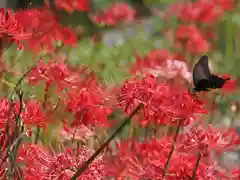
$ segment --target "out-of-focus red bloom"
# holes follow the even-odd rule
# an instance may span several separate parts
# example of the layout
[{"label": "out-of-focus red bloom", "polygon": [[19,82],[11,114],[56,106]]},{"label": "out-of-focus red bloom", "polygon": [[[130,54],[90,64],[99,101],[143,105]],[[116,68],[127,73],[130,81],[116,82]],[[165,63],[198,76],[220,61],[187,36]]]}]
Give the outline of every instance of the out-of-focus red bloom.
[{"label": "out-of-focus red bloom", "polygon": [[50,32],[45,34],[40,39],[34,38],[30,39],[27,41],[28,47],[36,52],[43,50],[47,52],[53,52],[55,51],[57,46],[56,44],[57,42],[61,42],[66,45],[75,45],[77,40],[77,39],[74,33],[68,27],[64,28],[62,26],[58,25],[56,25],[56,26],[52,28]]},{"label": "out-of-focus red bloom", "polygon": [[202,1],[196,1],[198,2],[188,4],[183,7],[181,12],[180,19],[181,17],[183,21],[199,23],[207,23],[205,24],[214,23],[223,13],[223,11],[216,6],[216,4],[210,1],[200,2]]},{"label": "out-of-focus red bloom", "polygon": [[[236,2],[236,0],[213,0],[214,3],[220,7],[225,11],[230,11],[234,9],[234,6]],[[202,1],[208,1],[206,0],[199,0]]]},{"label": "out-of-focus red bloom", "polygon": [[35,8],[20,10],[16,11],[15,17],[18,22],[19,26],[25,29],[28,33],[32,34],[33,37],[31,38],[37,38],[41,37],[47,33],[49,33],[55,25],[57,20],[56,18],[49,8],[45,7],[41,7],[43,8]]},{"label": "out-of-focus red bloom", "polygon": [[[50,153],[43,148],[38,145],[31,144],[27,145],[24,144],[20,151],[18,158],[18,161],[27,164],[23,169],[24,179],[29,179],[33,178],[46,180],[57,179],[61,180],[70,179],[86,160],[91,156],[93,152],[87,148],[73,149],[66,149],[66,151],[61,153]],[[98,156],[94,161],[82,175],[77,180],[83,180],[87,179],[92,180],[99,180],[103,179],[103,173],[102,168],[103,164],[102,157]]]},{"label": "out-of-focus red bloom", "polygon": [[190,25],[188,26],[182,25],[178,27],[176,31],[176,41],[181,43],[184,49],[185,48],[189,53],[197,55],[198,54],[202,54],[209,51],[210,49],[210,45],[207,41],[203,36],[199,29],[195,26]]},{"label": "out-of-focus red bloom", "polygon": [[[22,41],[30,38],[33,36],[33,32],[30,32],[26,30],[23,26],[21,26],[19,19],[18,19],[16,14],[9,9],[5,9],[1,8],[0,11],[0,39],[5,40],[10,40],[8,41],[13,42],[15,41],[18,45],[18,49],[22,49],[23,48]],[[5,47],[0,47],[3,48]]]},{"label": "out-of-focus red bloom", "polygon": [[133,66],[131,70],[131,72],[135,74],[135,73],[139,71],[142,72],[146,68],[155,68],[156,66],[160,66],[167,60],[172,59],[172,55],[169,52],[169,51],[162,49],[156,49],[158,50],[153,50],[149,52],[147,56],[143,57],[141,57],[137,52],[136,55],[136,61]]},{"label": "out-of-focus red bloom", "polygon": [[168,10],[167,16],[171,16],[174,15],[178,17],[180,19],[185,22],[194,23],[200,23],[211,24],[215,22],[219,19],[224,15],[224,11],[229,11],[233,9],[234,5],[234,0],[198,0],[195,2],[188,3],[190,2],[184,3],[177,3],[170,6]]},{"label": "out-of-focus red bloom", "polygon": [[229,75],[226,75],[222,76],[223,79],[232,78],[226,82],[222,88],[223,91],[226,92],[232,92],[237,89],[237,81],[232,79],[233,78]]},{"label": "out-of-focus red bloom", "polygon": [[57,8],[66,10],[67,12],[72,14],[75,10],[80,11],[88,11],[90,9],[89,4],[89,0],[54,0],[55,5]]},{"label": "out-of-focus red bloom", "polygon": [[115,4],[114,4],[110,7],[106,9],[102,12],[97,13],[93,18],[93,22],[94,21],[99,24],[103,24],[107,26],[114,26],[121,22],[130,22],[134,20],[135,19],[136,11],[130,7],[130,6],[125,3],[117,3]]},{"label": "out-of-focus red bloom", "polygon": [[32,35],[31,37],[27,39],[27,47],[37,52],[41,50],[50,51],[50,52],[55,51],[56,45],[56,41],[61,41],[65,44],[75,45],[76,41],[76,37],[73,33],[68,27],[64,28],[63,28],[61,24],[58,23],[57,19],[50,9],[46,7],[42,8],[36,8],[25,10],[20,10],[16,12],[16,19],[18,20],[19,24],[20,27],[24,28],[24,30]]},{"label": "out-of-focus red bloom", "polygon": [[231,173],[232,176],[231,177],[232,180],[238,180],[240,177],[240,168],[237,168],[231,171]]}]

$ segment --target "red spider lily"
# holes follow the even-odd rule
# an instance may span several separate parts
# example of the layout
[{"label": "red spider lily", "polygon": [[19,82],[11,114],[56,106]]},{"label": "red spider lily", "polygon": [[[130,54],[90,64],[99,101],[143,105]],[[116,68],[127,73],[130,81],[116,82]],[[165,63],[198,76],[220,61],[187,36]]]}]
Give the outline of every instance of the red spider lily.
[{"label": "red spider lily", "polygon": [[75,120],[73,124],[74,126],[80,124],[78,123],[82,123],[86,125],[98,125],[109,126],[108,117],[112,112],[110,108],[106,107],[102,104],[104,99],[96,92],[96,89],[97,85],[95,84],[96,85],[91,84],[87,85],[82,84],[77,91],[75,91],[68,93],[67,97],[65,100],[67,105],[67,109],[69,112],[74,114],[75,118]]},{"label": "red spider lily", "polygon": [[206,2],[200,2],[202,1],[191,4],[191,3],[183,7],[180,17],[182,20],[190,22],[202,23],[211,24],[209,23],[214,23],[217,19],[223,15],[223,11],[217,7],[216,8],[216,4],[210,1]]},{"label": "red spider lily", "polygon": [[181,44],[183,44],[183,48],[185,48],[189,53],[194,54],[202,54],[209,51],[210,50],[210,46],[208,42],[205,39],[198,28],[194,26],[190,25],[188,26],[182,25],[178,27],[176,31],[176,41]]},{"label": "red spider lily", "polygon": [[105,176],[110,178],[114,177],[118,180],[125,179],[123,178],[136,179],[140,179],[144,171],[144,168],[139,160],[136,156],[136,151],[133,151],[136,149],[135,144],[136,142],[136,144],[138,143],[133,140],[124,140],[116,144],[117,146],[116,152],[112,153],[115,154],[110,156],[105,159],[104,168],[104,172]]},{"label": "red spider lily", "polygon": [[[75,10],[80,11],[89,11],[90,7],[89,3],[90,4],[89,0],[54,0],[54,2],[55,6],[59,9],[63,9],[69,13],[71,13],[72,14]],[[48,3],[46,4],[49,4],[49,0],[44,0]]]},{"label": "red spider lily", "polygon": [[142,103],[147,104],[147,103],[150,99],[152,95],[152,94],[151,90],[155,88],[157,84],[156,85],[156,80],[154,76],[148,75],[142,79],[136,77],[127,79],[120,90],[117,95],[117,104],[124,109],[125,113],[129,113],[139,105],[139,103]]},{"label": "red spider lily", "polygon": [[6,122],[9,121],[9,125],[15,125],[13,124],[16,117],[19,113],[20,111],[18,103],[14,102],[11,105],[11,102],[7,99],[1,99],[0,102],[0,129],[4,129],[6,126]]},{"label": "red spider lily", "polygon": [[[167,160],[169,151],[170,151],[172,145],[171,138],[163,139],[159,141],[155,139],[149,140],[142,143],[135,141],[121,141],[118,146],[118,147],[111,157],[108,157],[105,161],[104,171],[108,172],[107,173],[108,177],[116,177],[122,178],[122,176],[127,177],[131,177],[137,180],[144,179],[156,179],[160,180],[163,179],[162,174],[163,176],[164,166]],[[185,154],[174,151],[169,168],[168,174],[165,177],[166,180],[177,180],[181,179],[183,180],[192,179],[192,175],[194,170],[196,166],[197,156],[193,154]],[[207,179],[216,180],[220,178],[223,179],[229,179],[229,177],[224,169],[218,170],[217,166],[218,166],[214,159],[207,161],[200,161],[200,162],[197,168],[196,179]]]},{"label": "red spider lily", "polygon": [[225,132],[217,129],[215,129],[210,125],[209,124],[208,129],[204,129],[203,127],[194,128],[189,132],[183,135],[182,134],[181,142],[178,147],[178,150],[181,151],[190,153],[191,152],[193,153],[200,152],[202,157],[203,156],[209,157],[209,155],[211,155],[212,150],[215,150],[218,154],[219,155],[224,152],[228,150],[231,150],[237,147],[240,143],[240,139],[238,134],[232,129],[227,129]]},{"label": "red spider lily", "polygon": [[194,23],[202,23],[209,24],[209,25],[215,22],[219,19],[224,15],[224,11],[228,11],[233,9],[234,4],[234,0],[198,0],[198,1],[191,3],[179,3],[171,5],[168,10],[168,16],[175,15],[180,19],[185,22]]},{"label": "red spider lily", "polygon": [[26,126],[33,125],[41,127],[45,127],[47,124],[47,120],[48,120],[45,116],[45,114],[39,102],[29,101],[25,103],[25,107],[23,112],[22,112],[21,116],[23,120],[24,124],[28,125]]},{"label": "red spider lily", "polygon": [[40,81],[42,81],[43,80],[46,84],[48,86],[52,84],[57,83],[57,91],[61,91],[65,88],[74,88],[79,84],[80,80],[79,75],[73,72],[71,72],[67,65],[64,63],[62,59],[58,58],[58,61],[50,60],[47,64],[41,59],[38,66],[37,67],[32,69],[28,76],[28,82],[32,85],[38,85]]},{"label": "red spider lily", "polygon": [[139,103],[144,104],[144,121],[141,123],[145,124],[151,120],[155,123],[174,124],[178,121],[175,120],[185,119],[183,125],[187,125],[196,119],[196,114],[201,114],[206,112],[203,108],[203,103],[195,98],[187,92],[171,89],[169,85],[165,83],[158,83],[154,76],[150,75],[146,75],[144,78],[140,79],[135,78],[127,80],[117,95],[118,105],[124,109],[127,114],[137,107]]},{"label": "red spider lily", "polygon": [[93,18],[94,21],[99,24],[103,24],[107,26],[114,26],[121,22],[130,22],[134,20],[135,19],[136,11],[130,7],[130,6],[125,3],[117,3],[115,4],[114,4],[110,7],[102,12],[96,14]]},{"label": "red spider lily", "polygon": [[28,47],[36,52],[43,50],[53,52],[56,48],[56,44],[55,46],[56,41],[61,41],[65,44],[69,44],[72,45],[76,43],[76,37],[73,33],[68,27],[64,28],[58,23],[56,18],[54,14],[51,12],[49,8],[45,7],[43,8],[36,8],[25,10],[20,10],[16,12],[16,18],[19,22],[20,27],[23,27],[25,31],[26,31],[32,34],[32,37],[28,38],[27,41],[27,45]]},{"label": "red spider lily", "polygon": [[66,45],[75,45],[77,39],[74,33],[68,27],[64,28],[62,26],[58,25],[55,26],[55,27],[51,29],[51,31],[40,38],[40,40],[35,38],[30,39],[27,41],[28,47],[38,53],[39,51],[43,50],[46,52],[55,52],[57,45],[55,44],[59,41]]},{"label": "red spider lily", "polygon": [[20,10],[16,11],[15,17],[19,24],[19,26],[23,28],[28,32],[32,34],[33,38],[37,38],[41,37],[50,32],[55,25],[57,23],[56,18],[49,8],[45,7],[41,7],[43,8],[35,8]]},{"label": "red spider lily", "polygon": [[[20,41],[25,40],[30,38],[33,36],[33,32],[29,32],[23,27],[21,25],[15,13],[13,12],[9,9],[5,9],[1,8],[0,11],[0,35],[1,43],[6,40],[7,41],[11,42],[15,42],[18,44],[18,48],[21,49],[23,48],[22,42]],[[1,48],[5,48],[6,47],[1,47]],[[2,44],[0,45],[2,46]]]},{"label": "red spider lily", "polygon": [[[26,179],[37,178],[45,180],[56,179],[62,180],[65,179],[70,179],[78,168],[80,168],[83,163],[92,155],[92,151],[86,148],[74,149],[66,149],[66,151],[61,153],[50,153],[43,148],[38,145],[26,145],[24,144],[20,152],[18,157],[18,161],[25,163],[26,165],[23,169],[24,176]],[[102,169],[103,163],[102,158],[100,155],[78,179],[79,180],[83,180],[87,179],[92,180],[99,180],[103,178],[102,175],[103,174]]]}]

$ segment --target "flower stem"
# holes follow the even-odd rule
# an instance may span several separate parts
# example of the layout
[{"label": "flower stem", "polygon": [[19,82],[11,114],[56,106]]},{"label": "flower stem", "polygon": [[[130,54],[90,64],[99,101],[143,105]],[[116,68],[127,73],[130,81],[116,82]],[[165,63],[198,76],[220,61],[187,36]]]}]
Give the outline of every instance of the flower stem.
[{"label": "flower stem", "polygon": [[[225,62],[230,62],[228,61],[232,60],[233,56],[233,24],[231,18],[229,17],[226,21],[226,50],[225,59],[226,61]],[[230,68],[229,66],[231,66],[231,64],[232,63],[229,63],[230,65],[227,66]]]},{"label": "flower stem", "polygon": [[114,138],[117,134],[121,132],[123,128],[127,125],[134,115],[139,111],[142,106],[141,104],[126,118],[125,118],[123,122],[118,128],[100,147],[85,163],[81,166],[73,176],[71,179],[72,180],[76,180],[89,166],[95,159],[105,148],[105,147],[109,145],[109,144]]},{"label": "flower stem", "polygon": [[201,157],[201,153],[198,154],[198,159],[197,159],[195,167],[193,172],[192,177],[192,178],[190,179],[195,180],[196,174],[200,161]]},{"label": "flower stem", "polygon": [[166,176],[170,162],[172,156],[175,148],[175,146],[179,132],[180,132],[181,126],[183,122],[183,119],[179,120],[179,122],[175,135],[174,135],[172,147],[170,153],[169,153],[167,161],[165,165],[164,170],[163,178]]}]

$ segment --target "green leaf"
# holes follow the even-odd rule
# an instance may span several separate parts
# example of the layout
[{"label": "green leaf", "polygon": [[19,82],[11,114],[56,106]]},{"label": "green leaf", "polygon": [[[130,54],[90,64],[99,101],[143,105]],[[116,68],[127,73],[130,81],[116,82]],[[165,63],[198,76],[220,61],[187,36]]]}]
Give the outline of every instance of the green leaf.
[{"label": "green leaf", "polygon": [[232,23],[237,25],[240,26],[240,14],[238,13],[234,13],[232,16]]}]

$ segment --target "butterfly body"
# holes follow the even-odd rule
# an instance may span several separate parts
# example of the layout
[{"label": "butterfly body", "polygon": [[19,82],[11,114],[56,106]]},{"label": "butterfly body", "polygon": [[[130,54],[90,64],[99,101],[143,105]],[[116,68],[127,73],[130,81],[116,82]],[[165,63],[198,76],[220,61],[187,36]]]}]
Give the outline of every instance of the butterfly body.
[{"label": "butterfly body", "polygon": [[231,78],[225,79],[221,78],[213,74],[211,74],[208,63],[208,57],[205,55],[201,57],[199,61],[195,66],[193,70],[193,81],[195,88],[193,88],[193,91],[197,92],[204,91],[209,91],[212,89],[218,89],[223,87],[223,85]]}]

